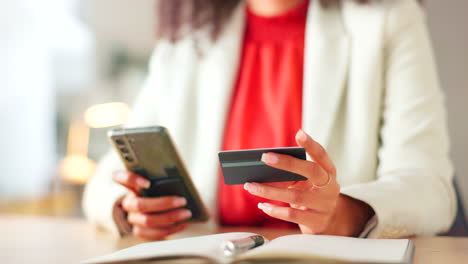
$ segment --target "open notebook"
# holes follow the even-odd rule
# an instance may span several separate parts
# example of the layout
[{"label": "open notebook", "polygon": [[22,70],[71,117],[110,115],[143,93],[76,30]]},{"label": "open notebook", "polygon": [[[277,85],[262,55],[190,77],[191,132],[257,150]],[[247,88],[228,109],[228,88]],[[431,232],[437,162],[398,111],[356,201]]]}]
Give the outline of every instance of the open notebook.
[{"label": "open notebook", "polygon": [[308,263],[398,263],[411,263],[414,248],[414,244],[409,239],[365,239],[344,237],[315,235],[290,235],[277,238],[234,258],[229,258],[224,256],[220,246],[224,241],[247,237],[256,234],[252,233],[225,233],[220,234],[164,241],[145,243],[118,251],[112,254],[84,261],[87,264],[117,264],[170,263],[255,263],[259,262],[268,263],[286,263],[290,261],[297,263],[301,262]]}]

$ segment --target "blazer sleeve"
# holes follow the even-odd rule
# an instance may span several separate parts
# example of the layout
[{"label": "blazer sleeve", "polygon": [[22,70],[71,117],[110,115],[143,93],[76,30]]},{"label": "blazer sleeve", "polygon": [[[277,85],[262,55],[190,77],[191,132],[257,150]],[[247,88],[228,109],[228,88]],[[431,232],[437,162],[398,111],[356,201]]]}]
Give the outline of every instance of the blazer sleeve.
[{"label": "blazer sleeve", "polygon": [[[85,215],[91,223],[116,235],[128,233],[131,226],[127,223],[125,214],[119,205],[119,202],[127,192],[127,189],[111,180],[113,171],[124,169],[117,155],[111,149],[99,162],[96,171],[87,184],[84,191],[82,205]],[[159,72],[159,63],[163,58],[166,48],[161,44],[156,47],[151,58],[148,76],[133,105],[133,109],[129,119],[125,126],[141,126],[154,124],[158,123],[158,114],[159,110],[157,100],[161,97],[156,95],[156,73]]]},{"label": "blazer sleeve", "polygon": [[367,203],[374,209],[376,215],[368,225],[374,225],[368,236],[373,237],[388,238],[405,237],[413,235],[428,235],[446,231],[450,227],[456,212],[456,201],[452,182],[453,170],[449,155],[449,143],[443,94],[440,90],[428,34],[422,9],[414,0],[399,0],[394,1],[386,16],[384,40],[385,44],[385,90],[382,114],[381,139],[381,146],[378,153],[379,161],[376,181],[342,188],[342,193]]}]

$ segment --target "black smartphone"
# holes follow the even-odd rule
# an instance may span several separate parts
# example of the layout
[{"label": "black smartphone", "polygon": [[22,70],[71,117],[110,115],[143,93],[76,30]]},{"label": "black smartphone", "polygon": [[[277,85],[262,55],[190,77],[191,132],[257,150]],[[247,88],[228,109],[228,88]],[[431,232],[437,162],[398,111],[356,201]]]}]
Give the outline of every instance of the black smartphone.
[{"label": "black smartphone", "polygon": [[140,195],[144,197],[181,196],[187,198],[187,203],[186,208],[192,212],[192,218],[188,221],[202,222],[208,220],[208,215],[202,200],[187,171],[166,128],[161,126],[153,126],[149,127],[129,128],[119,128],[113,129],[108,132],[108,136],[113,146],[127,169],[148,179],[151,183],[150,188],[141,190]]},{"label": "black smartphone", "polygon": [[306,158],[305,149],[301,147],[289,147],[287,148],[250,149],[245,150],[225,151],[219,152],[219,159],[224,179],[225,185],[234,185],[243,184],[247,182],[257,182],[262,183],[273,182],[296,181],[308,180],[306,177],[290,172],[274,168],[265,164],[261,160],[262,153],[272,152],[292,156],[296,158],[305,160]]}]

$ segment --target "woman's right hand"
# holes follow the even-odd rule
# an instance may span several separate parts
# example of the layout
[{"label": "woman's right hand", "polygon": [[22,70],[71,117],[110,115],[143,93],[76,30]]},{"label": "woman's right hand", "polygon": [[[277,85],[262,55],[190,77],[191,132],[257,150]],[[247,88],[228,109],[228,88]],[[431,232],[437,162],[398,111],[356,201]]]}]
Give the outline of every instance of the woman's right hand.
[{"label": "woman's right hand", "polygon": [[150,183],[146,178],[129,171],[116,171],[113,175],[113,180],[118,183],[126,187],[130,191],[122,200],[122,207],[128,214],[127,219],[133,226],[132,232],[136,236],[144,239],[157,240],[163,239],[169,235],[183,230],[189,225],[183,222],[191,217],[191,212],[183,207],[187,204],[186,198],[175,196],[170,196],[151,198],[142,197],[138,196],[139,190],[150,187]]}]

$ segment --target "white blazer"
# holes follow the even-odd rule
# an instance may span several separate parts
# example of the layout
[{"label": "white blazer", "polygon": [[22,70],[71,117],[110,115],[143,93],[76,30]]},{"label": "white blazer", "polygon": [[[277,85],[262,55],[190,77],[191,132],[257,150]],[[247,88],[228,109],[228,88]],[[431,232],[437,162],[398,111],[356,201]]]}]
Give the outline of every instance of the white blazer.
[{"label": "white blazer", "polygon": [[[449,157],[449,147],[443,94],[440,89],[423,12],[415,0],[383,0],[364,5],[344,0],[340,6],[325,7],[315,0],[309,8],[306,30],[303,94],[303,129],[327,149],[338,169],[337,178],[342,188],[341,193],[366,202],[377,213],[367,226],[369,237],[385,237],[390,238],[443,232],[449,228],[455,216],[456,205],[452,181],[453,170]],[[174,45],[164,41],[158,43],[151,60],[150,74],[136,101],[131,119],[126,126],[163,125],[169,129],[187,165],[193,179],[214,220],[217,212],[218,161],[217,153],[220,149],[228,110],[238,69],[245,21],[244,12],[245,5],[241,5],[236,10],[219,39],[213,43],[209,41],[208,32],[202,29]],[[111,175],[113,170],[122,168],[115,154],[109,153],[100,163],[94,178],[88,183],[84,196],[84,209],[89,220],[112,231],[117,232],[113,215],[115,202],[126,193],[126,189],[112,182]],[[194,35],[202,40],[201,48],[204,55],[200,57],[194,45]]]}]

